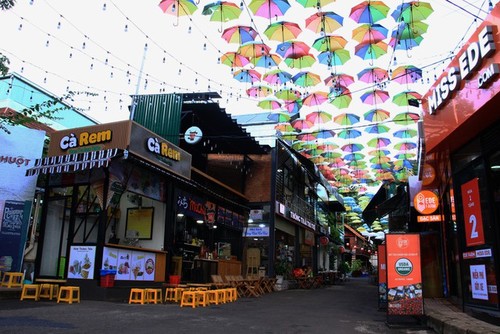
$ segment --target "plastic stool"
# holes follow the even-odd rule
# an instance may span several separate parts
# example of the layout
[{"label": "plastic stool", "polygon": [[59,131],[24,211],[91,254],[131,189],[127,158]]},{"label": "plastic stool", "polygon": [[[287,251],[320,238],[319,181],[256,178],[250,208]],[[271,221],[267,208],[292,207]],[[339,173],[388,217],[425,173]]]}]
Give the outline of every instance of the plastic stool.
[{"label": "plastic stool", "polygon": [[184,289],[186,288],[174,288],[175,290],[175,302],[181,302],[183,292],[188,290]]},{"label": "plastic stool", "polygon": [[176,302],[176,289],[174,288],[166,288],[165,293],[165,302]]},{"label": "plastic stool", "polygon": [[218,290],[208,290],[204,293],[206,294],[207,301],[209,304],[213,304],[217,305],[222,302],[219,299],[219,294]]},{"label": "plastic stool", "polygon": [[162,289],[160,288],[147,288],[149,289],[145,289],[146,295],[146,302],[148,303],[152,303],[156,304],[159,303],[161,304],[163,299],[162,296]]},{"label": "plastic stool", "polygon": [[197,291],[184,291],[183,290],[182,295],[180,302],[180,307],[186,306],[190,306],[194,309],[197,305]]},{"label": "plastic stool", "polygon": [[58,297],[59,285],[57,284],[52,284],[42,283],[41,285],[40,283],[39,296],[41,298],[47,298],[51,300]]},{"label": "plastic stool", "polygon": [[205,307],[210,304],[208,302],[207,291],[205,290],[199,290],[197,291],[196,292],[196,300],[197,306],[201,306]]},{"label": "plastic stool", "polygon": [[146,301],[146,296],[145,289],[139,288],[133,288],[130,290],[129,303],[129,304],[133,303],[137,303],[144,304]]},{"label": "plastic stool", "polygon": [[40,288],[38,284],[24,284],[22,289],[22,293],[20,299],[21,301],[27,299],[33,299],[36,301],[38,301],[40,297]]},{"label": "plastic stool", "polygon": [[59,289],[58,300],[57,298],[57,303],[61,302],[67,302],[71,305],[74,301],[80,303],[80,287],[76,286],[64,286]]},{"label": "plastic stool", "polygon": [[216,291],[218,295],[218,299],[220,303],[225,303],[227,302],[226,298],[226,294],[225,289],[217,289],[213,291]]}]

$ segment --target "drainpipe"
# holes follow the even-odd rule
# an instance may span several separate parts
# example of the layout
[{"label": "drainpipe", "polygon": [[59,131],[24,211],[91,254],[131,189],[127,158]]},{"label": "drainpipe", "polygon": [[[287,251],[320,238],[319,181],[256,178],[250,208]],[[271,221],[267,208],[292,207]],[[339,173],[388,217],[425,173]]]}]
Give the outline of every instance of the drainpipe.
[{"label": "drainpipe", "polygon": [[24,257],[30,253],[35,247],[34,246],[36,236],[37,226],[42,206],[41,204],[42,196],[42,192],[37,192],[36,197],[35,206],[33,216],[33,223],[30,236],[29,239],[28,246],[24,251]]}]

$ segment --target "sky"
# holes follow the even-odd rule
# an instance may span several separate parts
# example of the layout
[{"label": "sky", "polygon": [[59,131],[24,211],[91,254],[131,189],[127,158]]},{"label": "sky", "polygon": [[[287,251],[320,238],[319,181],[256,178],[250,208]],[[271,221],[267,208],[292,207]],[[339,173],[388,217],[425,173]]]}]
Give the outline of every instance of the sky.
[{"label": "sky", "polygon": [[[263,32],[270,23],[283,20],[297,22],[303,29],[298,39],[311,44],[320,36],[305,27],[305,19],[316,12],[316,8],[304,8],[294,0],[290,0],[291,7],[283,17],[269,19],[253,15],[248,7],[250,0],[243,0],[243,11],[237,20],[225,22],[212,22],[201,10],[212,1],[199,0],[198,9],[192,15],[177,17],[159,7],[160,0],[134,1],[130,0],[116,1],[20,0],[12,10],[0,12],[1,52],[9,58],[11,71],[16,72],[53,93],[62,96],[68,90],[80,92],[71,103],[89,116],[103,123],[129,118],[130,95],[139,94],[178,93],[213,91],[221,95],[220,104],[232,116],[266,111],[257,106],[258,99],[245,93],[251,84],[235,80],[231,68],[218,62],[225,52],[236,51],[237,45],[225,41],[221,36],[223,30],[237,24],[254,26],[273,53],[278,52],[278,42],[267,39]],[[423,95],[460,47],[488,12],[489,0],[465,0],[455,1],[437,0],[431,2],[434,12],[425,21],[429,26],[420,45],[409,50],[391,51],[377,59],[363,59],[353,55],[345,65],[330,67],[317,63],[306,70],[319,74],[323,80],[332,73],[348,73],[353,76],[368,67],[375,66],[390,70],[402,65],[413,65],[422,69],[423,78],[414,84],[403,85],[390,82],[378,86],[357,81],[350,87],[353,99],[349,110],[355,110],[361,115],[371,108],[383,108],[395,113],[405,111],[389,105],[366,106],[359,100],[362,94],[375,88],[386,90],[393,96],[403,90],[414,90]],[[348,42],[346,48],[353,52],[352,30],[360,25],[349,17],[351,8],[362,1],[338,0],[323,7],[323,11],[333,11],[344,18],[342,27],[331,34],[344,36]],[[390,14],[403,0],[386,0],[391,10],[386,18],[378,22],[389,30],[389,35],[398,26]],[[314,87],[298,87],[304,96],[318,90],[328,91],[328,87],[321,83]],[[330,121],[328,124],[317,124],[315,130],[333,129],[336,133],[342,129]],[[320,110],[320,106],[302,107],[299,117],[306,117],[309,113]],[[279,68],[294,74],[301,70],[281,65]],[[327,111],[333,114],[346,111],[327,106]],[[270,134],[257,134],[257,139],[263,139]],[[283,87],[273,86],[275,90]]]}]

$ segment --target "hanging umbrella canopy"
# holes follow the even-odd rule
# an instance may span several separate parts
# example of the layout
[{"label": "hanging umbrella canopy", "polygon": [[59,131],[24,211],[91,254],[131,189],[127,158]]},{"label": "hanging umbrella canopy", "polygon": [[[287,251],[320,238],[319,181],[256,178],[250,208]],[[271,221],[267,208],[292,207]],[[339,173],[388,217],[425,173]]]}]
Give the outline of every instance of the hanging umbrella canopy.
[{"label": "hanging umbrella canopy", "polygon": [[279,69],[275,69],[265,73],[262,78],[262,80],[270,84],[280,85],[285,83],[291,80],[292,76],[291,74],[285,71]]},{"label": "hanging umbrella canopy", "polygon": [[305,22],[306,24],[306,28],[316,33],[330,34],[341,27],[342,27],[343,23],[343,17],[335,13],[330,11],[331,12],[319,12],[315,13],[307,18]]},{"label": "hanging umbrella canopy", "polygon": [[302,31],[302,30],[298,24],[293,22],[279,21],[281,22],[275,22],[270,24],[263,33],[271,40],[275,40],[281,42],[289,41],[298,37]]},{"label": "hanging umbrella canopy", "polygon": [[372,163],[387,163],[391,161],[391,158],[388,156],[375,156],[377,157],[373,157],[368,160]]},{"label": "hanging umbrella canopy", "polygon": [[421,119],[420,118],[419,114],[410,112],[405,112],[397,114],[393,119],[394,124],[402,125],[406,125],[413,124],[419,121]]},{"label": "hanging umbrella canopy", "polygon": [[327,5],[336,1],[337,0],[295,0],[305,8],[317,8],[319,9]]},{"label": "hanging umbrella canopy", "polygon": [[422,70],[413,65],[402,65],[393,70],[391,76],[391,80],[397,82],[401,84],[406,84],[413,83],[422,78]]},{"label": "hanging umbrella canopy", "polygon": [[261,76],[260,72],[257,71],[252,69],[242,69],[237,71],[233,72],[233,77],[237,80],[241,82],[246,82],[253,83],[261,80]]},{"label": "hanging umbrella canopy", "polygon": [[348,108],[352,100],[351,92],[347,89],[345,89],[341,94],[337,94],[337,93],[332,96],[331,104],[339,109],[341,109]]},{"label": "hanging umbrella canopy", "polygon": [[349,17],[358,23],[365,23],[372,24],[377,22],[385,18],[389,12],[389,8],[384,2],[380,1],[374,1],[366,0],[351,8]]},{"label": "hanging umbrella canopy", "polygon": [[416,36],[416,37],[409,39],[403,39],[391,38],[389,45],[392,48],[396,50],[410,50],[415,47],[419,46],[420,44],[423,40],[423,36]]},{"label": "hanging umbrella canopy", "polygon": [[194,13],[198,8],[196,4],[193,0],[162,0],[159,4],[159,6],[163,12],[177,17],[182,16],[188,16]]},{"label": "hanging umbrella canopy", "polygon": [[309,54],[310,49],[309,45],[302,41],[292,40],[294,41],[288,41],[278,44],[276,51],[282,58],[298,58],[307,54]]},{"label": "hanging umbrella canopy", "polygon": [[372,105],[385,103],[384,102],[388,99],[389,99],[389,93],[386,91],[375,89],[373,90],[365,93],[361,95],[361,99],[363,103]]},{"label": "hanging umbrella canopy", "polygon": [[298,90],[288,89],[281,89],[277,91],[276,90],[275,97],[277,97],[279,99],[287,101],[295,101],[301,99],[301,95],[302,95]]},{"label": "hanging umbrella canopy", "polygon": [[352,33],[352,38],[357,41],[361,43],[369,42],[370,43],[375,43],[383,40],[387,37],[388,31],[385,27],[381,25],[376,23],[377,24],[363,24],[354,29]]},{"label": "hanging umbrella canopy", "polygon": [[328,51],[333,51],[341,49],[344,49],[347,44],[347,40],[343,37],[338,35],[328,35],[318,38],[314,41],[312,47],[321,52]]},{"label": "hanging umbrella canopy", "polygon": [[297,138],[300,140],[308,142],[309,141],[315,141],[317,138],[315,134],[313,133],[302,133],[297,135]]},{"label": "hanging umbrella canopy", "polygon": [[368,152],[369,155],[375,157],[381,157],[389,155],[391,152],[389,150],[383,149],[377,149]]},{"label": "hanging umbrella canopy", "polygon": [[399,40],[410,39],[420,36],[427,32],[429,26],[427,23],[420,21],[414,21],[410,22],[400,22],[396,29],[392,31],[391,37]]},{"label": "hanging umbrella canopy", "polygon": [[285,0],[252,0],[248,6],[249,9],[257,16],[258,16],[270,19],[270,18],[283,16],[287,12],[290,7],[289,1]]},{"label": "hanging umbrella canopy", "polygon": [[336,49],[338,50],[330,51],[324,51],[318,54],[318,59],[320,63],[331,67],[332,66],[336,67],[338,65],[342,65],[346,63],[347,61],[351,59],[350,53],[348,50],[344,49]]},{"label": "hanging umbrella canopy", "polygon": [[387,53],[388,44],[382,41],[374,43],[368,42],[361,43],[355,46],[355,55],[365,60],[372,59],[377,59],[383,55]]},{"label": "hanging umbrella canopy", "polygon": [[251,87],[246,90],[248,96],[251,97],[266,97],[273,93],[273,89],[271,87],[264,85],[256,85]]},{"label": "hanging umbrella canopy", "polygon": [[359,122],[360,120],[359,116],[355,115],[357,114],[349,113],[343,113],[334,117],[333,121],[338,124],[344,126],[349,126]]},{"label": "hanging umbrella canopy", "polygon": [[396,144],[394,146],[395,149],[401,151],[406,151],[414,149],[417,147],[417,144],[413,142],[408,141],[404,141]]},{"label": "hanging umbrella canopy", "polygon": [[253,57],[248,61],[254,65],[256,67],[269,68],[278,66],[282,60],[280,56],[276,54],[271,53],[269,54],[262,54],[261,56]]},{"label": "hanging umbrella canopy", "polygon": [[368,83],[378,83],[383,81],[388,78],[388,71],[379,67],[368,67],[359,72],[357,76],[359,80]]},{"label": "hanging umbrella canopy", "polygon": [[240,15],[242,11],[240,7],[234,3],[227,1],[217,1],[212,3],[211,3],[204,6],[202,13],[204,15],[210,16],[210,21],[222,22],[226,22],[237,19]]},{"label": "hanging umbrella canopy", "polygon": [[357,138],[361,136],[361,131],[354,129],[344,129],[339,132],[337,136],[340,138],[348,140]]},{"label": "hanging umbrella canopy", "polygon": [[292,77],[292,81],[293,81],[295,85],[302,87],[309,87],[314,86],[320,83],[321,79],[319,75],[308,71],[301,71]]},{"label": "hanging umbrella canopy", "polygon": [[281,108],[282,107],[282,103],[277,99],[276,98],[268,97],[268,98],[260,100],[257,105],[261,108],[263,109],[272,110],[276,110]]},{"label": "hanging umbrella canopy", "polygon": [[298,99],[300,100],[285,100],[284,103],[283,107],[291,114],[295,114],[299,112],[302,107],[302,100]]},{"label": "hanging umbrella canopy", "polygon": [[422,97],[418,92],[412,91],[404,91],[393,96],[392,101],[395,104],[399,106],[418,106],[419,102],[418,101],[422,99]]},{"label": "hanging umbrella canopy", "polygon": [[288,67],[298,69],[303,69],[305,68],[312,67],[316,61],[315,57],[311,54],[306,54],[297,58],[285,58],[284,62],[286,63]]},{"label": "hanging umbrella canopy", "polygon": [[427,19],[434,11],[430,3],[417,0],[418,1],[413,1],[405,2],[398,6],[391,15],[397,22],[410,22],[421,21]]},{"label": "hanging umbrella canopy", "polygon": [[354,83],[354,79],[351,75],[340,73],[336,73],[338,74],[333,74],[324,79],[324,83],[328,86],[333,87],[341,86],[346,87]]},{"label": "hanging umbrella canopy", "polygon": [[399,153],[395,155],[395,158],[398,159],[411,159],[417,156],[416,155],[415,153],[408,152],[404,152],[406,153]]},{"label": "hanging umbrella canopy", "polygon": [[283,122],[287,122],[289,121],[291,117],[289,113],[285,111],[286,112],[280,111],[273,111],[268,115],[268,119],[279,123]]},{"label": "hanging umbrella canopy", "polygon": [[372,109],[364,113],[364,119],[371,122],[380,122],[385,120],[389,118],[391,114],[387,111],[382,109]]},{"label": "hanging umbrella canopy", "polygon": [[315,106],[320,105],[324,103],[329,100],[329,95],[327,92],[321,91],[316,91],[303,98],[303,105],[308,106]]},{"label": "hanging umbrella canopy", "polygon": [[362,144],[356,143],[350,143],[341,147],[341,149],[345,152],[350,152],[352,153],[362,151],[364,147]]},{"label": "hanging umbrella canopy", "polygon": [[375,134],[377,134],[389,132],[389,127],[385,125],[381,124],[377,124],[375,125],[374,125],[366,127],[364,131],[368,133]]},{"label": "hanging umbrella canopy", "polygon": [[258,57],[269,54],[270,52],[270,47],[265,44],[261,42],[256,41],[253,41],[240,45],[237,52],[241,55],[246,57],[250,59],[253,58]]},{"label": "hanging umbrella canopy", "polygon": [[314,124],[322,124],[332,120],[332,115],[329,113],[325,111],[315,111],[308,113],[306,116],[306,120],[307,120]]},{"label": "hanging umbrella canopy", "polygon": [[232,68],[237,67],[243,67],[250,63],[250,60],[244,56],[236,52],[225,52],[220,58],[220,62],[225,65],[232,67]]},{"label": "hanging umbrella canopy", "polygon": [[368,141],[367,144],[370,147],[379,148],[383,148],[387,146],[391,143],[391,140],[387,138],[381,137],[377,137],[379,138],[373,138]]},{"label": "hanging umbrella canopy", "polygon": [[249,26],[236,25],[225,29],[222,34],[222,38],[228,43],[243,44],[249,42],[254,41],[256,36],[258,35],[257,31],[253,28]]},{"label": "hanging umbrella canopy", "polygon": [[342,153],[330,150],[321,154],[325,159],[331,160],[333,161],[335,159],[340,158],[342,157]]},{"label": "hanging umbrella canopy", "polygon": [[282,133],[286,133],[295,132],[295,130],[291,125],[291,124],[287,122],[282,122],[284,123],[279,123],[274,126],[274,129]]},{"label": "hanging umbrella canopy", "polygon": [[407,139],[412,138],[417,136],[417,131],[418,130],[408,128],[404,129],[398,130],[393,133],[393,136],[398,138]]},{"label": "hanging umbrella canopy", "polygon": [[319,130],[316,135],[317,139],[329,139],[334,137],[335,136],[335,132],[332,130]]},{"label": "hanging umbrella canopy", "polygon": [[416,165],[416,161],[412,161],[405,159],[401,159],[403,160],[398,160],[394,161],[394,165],[396,169],[407,168],[412,169],[414,165],[415,163]]},{"label": "hanging umbrella canopy", "polygon": [[300,118],[298,118],[291,122],[292,127],[296,130],[301,131],[309,129],[313,126],[313,123],[306,119]]},{"label": "hanging umbrella canopy", "polygon": [[345,161],[346,160],[353,161],[357,161],[361,160],[366,156],[362,153],[351,153],[344,156]]}]

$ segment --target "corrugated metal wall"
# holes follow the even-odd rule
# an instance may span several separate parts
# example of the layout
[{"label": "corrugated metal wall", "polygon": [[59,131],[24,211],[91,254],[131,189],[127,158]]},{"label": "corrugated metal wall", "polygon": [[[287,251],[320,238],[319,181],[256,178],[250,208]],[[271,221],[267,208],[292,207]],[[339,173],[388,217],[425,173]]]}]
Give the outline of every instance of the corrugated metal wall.
[{"label": "corrugated metal wall", "polygon": [[150,95],[141,95],[133,96],[135,107],[133,119],[134,121],[157,134],[175,145],[179,145],[181,112],[182,106],[182,95],[172,94],[152,94]]}]

